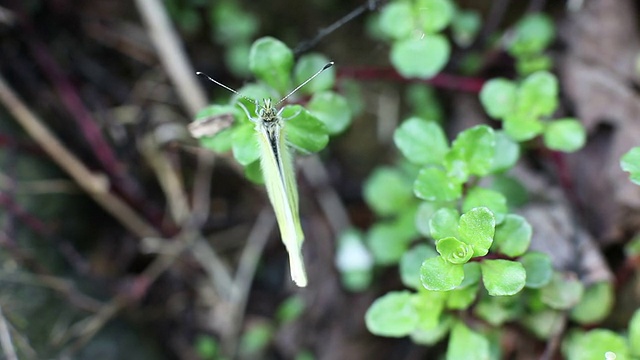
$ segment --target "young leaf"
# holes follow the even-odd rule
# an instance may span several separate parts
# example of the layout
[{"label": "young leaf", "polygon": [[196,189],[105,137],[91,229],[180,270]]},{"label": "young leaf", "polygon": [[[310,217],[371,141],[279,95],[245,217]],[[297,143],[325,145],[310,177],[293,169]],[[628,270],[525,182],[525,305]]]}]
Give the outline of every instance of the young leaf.
[{"label": "young leaf", "polygon": [[413,10],[408,2],[392,2],[382,8],[378,20],[380,30],[389,38],[398,40],[408,38],[413,30],[415,26],[413,14]]},{"label": "young leaf", "polygon": [[578,150],[584,146],[586,139],[586,131],[580,122],[572,118],[561,119],[556,120],[548,124],[544,132],[543,140],[546,146],[551,149],[566,152],[573,152]]},{"label": "young leaf", "polygon": [[577,336],[567,338],[568,344],[562,348],[566,350],[567,358],[571,360],[588,360],[629,359],[629,350],[627,343],[623,337],[610,330],[602,329],[595,329]]},{"label": "young leaf", "polygon": [[496,327],[502,326],[505,322],[513,320],[522,315],[523,305],[521,301],[517,297],[511,296],[498,297],[484,296],[477,304],[474,309],[474,314]]},{"label": "young leaf", "polygon": [[557,334],[564,329],[565,317],[564,313],[556,310],[548,309],[549,308],[533,313],[527,313],[522,317],[521,322],[534,334],[541,339],[548,339],[552,336]]},{"label": "young leaf", "polygon": [[[330,61],[326,56],[315,53],[302,55],[296,63],[294,70],[295,85],[301,84],[315,74],[320,69]],[[330,90],[334,86],[336,74],[335,67],[331,67],[300,89],[299,92],[305,94],[313,94],[322,91]]]},{"label": "young leaf", "polygon": [[584,291],[584,286],[579,280],[565,277],[559,273],[555,273],[549,283],[541,289],[541,298],[544,303],[553,309],[562,310],[570,309],[580,302]]},{"label": "young leaf", "polygon": [[415,220],[415,225],[417,230],[420,235],[427,237],[431,237],[430,221],[435,212],[440,209],[440,205],[436,203],[432,202],[421,202],[417,210]]},{"label": "young leaf", "polygon": [[481,263],[482,277],[484,285],[490,296],[497,296],[514,295],[521,291],[524,287],[526,280],[526,273],[524,267],[518,262],[499,259],[495,260],[486,260]]},{"label": "young leaf", "polygon": [[628,337],[630,346],[631,354],[636,357],[640,357],[640,309],[637,309],[634,313],[629,323],[629,330]]},{"label": "young leaf", "polygon": [[542,133],[544,129],[544,124],[535,117],[526,115],[510,114],[504,119],[503,128],[506,134],[514,140],[521,142],[532,139]]},{"label": "young leaf", "polygon": [[412,341],[417,344],[422,345],[430,346],[435,344],[441,340],[448,333],[452,323],[452,317],[444,313],[438,320],[438,324],[435,328],[427,330],[422,329],[418,328],[412,332],[410,336]]},{"label": "young leaf", "polygon": [[283,94],[290,89],[290,76],[294,61],[294,56],[292,51],[283,42],[271,37],[264,37],[255,41],[251,48],[249,62],[249,67],[251,71],[258,78]]},{"label": "young leaf", "polygon": [[540,288],[548,284],[552,277],[553,273],[552,263],[550,257],[546,254],[539,252],[529,252],[519,259],[526,271],[526,287],[531,288]]},{"label": "young leaf", "polygon": [[612,308],[614,301],[614,291],[611,283],[607,281],[603,281],[591,285],[587,287],[581,300],[571,311],[571,319],[572,319],[581,324],[591,324],[598,323],[605,319],[609,314]]},{"label": "young leaf", "polygon": [[256,184],[264,184],[264,180],[262,168],[259,159],[249,164],[244,167],[244,173],[245,177],[251,181]]},{"label": "young leaf", "polygon": [[466,47],[470,45],[476,37],[481,27],[481,17],[479,12],[470,10],[469,11],[463,10],[458,10],[453,18],[451,26],[454,40],[460,47]]},{"label": "young leaf", "polygon": [[458,178],[462,182],[466,181],[469,175],[475,175],[484,176],[490,172],[495,150],[495,135],[493,129],[485,125],[479,125],[474,127],[467,129],[460,133],[453,142],[451,149],[446,155],[444,164],[451,174]]},{"label": "young leaf", "polygon": [[460,215],[458,211],[451,208],[443,207],[436,211],[429,221],[430,235],[434,240],[439,240],[448,237],[459,238],[458,228]]},{"label": "young leaf", "polygon": [[436,123],[432,121],[427,121],[416,117],[412,117],[403,122],[396,130],[394,134],[394,142],[406,158],[411,162],[415,164],[423,165],[439,163],[449,148],[446,137],[441,127]]},{"label": "young leaf", "polygon": [[488,114],[495,119],[501,119],[514,111],[515,107],[517,91],[517,87],[514,82],[503,78],[496,78],[488,81],[484,84],[479,95],[481,103]]},{"label": "young leaf", "polygon": [[472,331],[465,325],[459,321],[452,328],[446,356],[446,360],[467,360],[490,359],[490,344],[487,338],[482,334]]},{"label": "young leaf", "polygon": [[415,329],[418,322],[418,315],[412,303],[412,294],[406,290],[401,292],[390,292],[374,301],[367,311],[365,317],[365,322],[368,330],[375,335],[390,337],[402,337],[408,335]]},{"label": "young leaf", "polygon": [[411,183],[398,169],[387,167],[379,167],[369,176],[364,185],[364,197],[368,205],[380,216],[386,216],[398,213],[408,206],[413,197],[411,191]]},{"label": "young leaf", "polygon": [[456,179],[448,177],[445,172],[435,167],[427,167],[420,171],[414,183],[413,187],[415,195],[419,198],[430,201],[437,201],[444,202],[456,200],[462,195],[462,185],[460,181]]},{"label": "young leaf", "polygon": [[428,290],[437,291],[447,291],[455,288],[460,285],[464,277],[464,270],[463,265],[456,265],[444,260],[441,256],[426,259],[423,263],[420,270],[420,277],[423,287]]},{"label": "young leaf", "polygon": [[495,173],[508,170],[514,166],[520,157],[520,146],[503,131],[495,131],[495,137],[496,143],[494,157],[492,163],[491,173]]},{"label": "young leaf", "polygon": [[329,134],[333,135],[341,133],[348,127],[351,122],[351,110],[347,101],[344,97],[331,91],[322,91],[314,94],[308,104],[307,109],[321,121],[325,124],[328,130]]},{"label": "young leaf", "polygon": [[260,155],[256,134],[253,123],[245,123],[236,127],[232,135],[232,148],[234,157],[240,164],[245,166],[250,164],[259,159]]},{"label": "young leaf", "polygon": [[630,150],[621,158],[620,165],[623,171],[630,173],[630,180],[636,184],[640,186],[640,147],[635,147]]},{"label": "young leaf", "polygon": [[554,74],[546,71],[540,71],[530,75],[523,81],[518,90],[516,106],[516,113],[522,115],[533,118],[541,116],[549,116],[554,112],[558,104],[558,81]]},{"label": "young leaf", "polygon": [[323,149],[328,143],[329,139],[326,126],[321,121],[316,118],[305,109],[299,105],[287,105],[282,112],[283,118],[288,118],[284,131],[289,144],[303,153],[314,153]]},{"label": "young leaf", "polygon": [[404,234],[392,223],[378,223],[372,227],[367,235],[367,242],[370,249],[377,264],[384,265],[390,265],[398,262],[407,249],[411,239],[404,236]]},{"label": "young leaf", "polygon": [[336,253],[335,262],[336,268],[340,271],[343,284],[349,291],[360,291],[366,289],[370,284],[373,278],[372,272],[374,263],[373,257],[364,244],[363,235],[358,231],[351,229],[342,233],[339,238]]},{"label": "young leaf", "polygon": [[402,283],[409,288],[418,289],[421,287],[420,276],[420,269],[423,262],[426,259],[438,256],[438,253],[431,247],[424,244],[419,244],[403,254],[400,261],[399,268]]},{"label": "young leaf", "polygon": [[509,53],[516,57],[520,57],[529,56],[543,51],[551,42],[555,36],[555,32],[553,24],[551,20],[547,15],[541,14],[532,14],[522,19],[515,27],[514,33],[508,46]]},{"label": "young leaf", "polygon": [[461,240],[468,244],[473,248],[474,252],[473,256],[483,256],[487,254],[492,243],[495,230],[495,219],[493,214],[487,207],[478,207],[470,210],[460,217],[458,230]]},{"label": "young leaf", "polygon": [[531,225],[521,216],[513,214],[508,214],[502,223],[496,227],[493,246],[497,251],[511,257],[518,257],[525,253],[528,248],[531,241],[532,231]]},{"label": "young leaf", "polygon": [[450,0],[416,0],[414,4],[414,13],[418,19],[418,23],[426,33],[435,33],[444,29],[450,22],[453,17],[455,10],[453,5]]},{"label": "young leaf", "polygon": [[393,44],[391,50],[391,62],[398,72],[405,78],[414,78],[427,79],[436,75],[446,64],[449,59],[450,53],[450,45],[447,39],[441,35],[426,35],[422,38],[411,38],[398,41]]},{"label": "young leaf", "polygon": [[506,198],[499,192],[489,189],[478,187],[474,187],[469,190],[465,199],[462,205],[462,211],[466,212],[477,207],[486,207],[494,214],[496,223],[501,223],[508,210],[506,203]]},{"label": "young leaf", "polygon": [[440,316],[444,308],[444,304],[448,294],[443,292],[427,291],[420,291],[413,296],[413,305],[419,315],[419,320],[416,329],[423,330],[427,330],[435,328],[438,326]]},{"label": "young leaf", "polygon": [[209,149],[215,152],[222,153],[226,152],[232,149],[233,141],[233,134],[235,129],[233,127],[222,130],[212,137],[205,136],[200,138],[199,142],[202,147]]},{"label": "young leaf", "polygon": [[475,300],[477,296],[478,292],[479,284],[474,285],[461,288],[457,288],[448,292],[446,307],[453,310],[463,310],[468,308]]},{"label": "young leaf", "polygon": [[441,239],[436,242],[436,249],[445,260],[453,264],[457,264],[461,265],[466,263],[472,257],[473,253],[473,248],[469,245],[465,243],[460,241],[453,237],[446,237],[448,238]]}]

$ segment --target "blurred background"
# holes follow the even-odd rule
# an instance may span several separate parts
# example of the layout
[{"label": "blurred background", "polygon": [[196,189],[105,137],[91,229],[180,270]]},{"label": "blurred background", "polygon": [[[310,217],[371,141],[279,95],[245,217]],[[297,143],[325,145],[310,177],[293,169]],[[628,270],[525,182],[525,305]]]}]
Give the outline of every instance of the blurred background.
[{"label": "blurred background", "polygon": [[[563,87],[563,112],[579,117],[590,133],[586,149],[567,157],[535,149],[528,155],[525,177],[533,180],[530,188],[559,196],[550,207],[570,213],[567,222],[587,234],[597,258],[594,272],[616,277],[616,269],[624,267],[622,245],[638,230],[640,198],[617,164],[622,153],[640,140],[637,0],[542,1],[456,1],[458,7],[475,11],[483,21],[471,43],[454,47],[445,75],[426,81],[402,79],[389,65],[389,46],[377,36],[373,20],[386,1],[330,0],[326,1],[166,0],[109,1],[49,0],[0,1],[0,334],[8,334],[19,359],[422,359],[442,353],[445,344],[425,349],[406,339],[387,339],[368,334],[363,317],[372,300],[388,290],[401,288],[397,268],[379,267],[372,285],[356,293],[344,287],[335,264],[337,238],[348,228],[366,230],[376,218],[363,199],[362,184],[375,167],[395,161],[392,133],[409,108],[440,118],[449,134],[488,120],[476,98],[485,78],[513,75],[513,62],[504,51],[488,44],[524,14],[543,10],[558,27],[558,36],[550,51]],[[309,277],[309,288],[297,289],[289,279],[288,259],[263,187],[247,180],[231,156],[203,150],[186,129],[200,109],[211,103],[228,101],[230,93],[194,75],[198,70],[235,89],[254,80],[247,66],[252,41],[264,36],[276,37],[293,49],[296,56],[317,52],[336,62],[336,90],[348,99],[354,122],[318,156],[298,159],[301,213],[306,236],[304,251]],[[629,301],[610,322],[614,328],[634,309],[639,299],[635,272],[627,271],[618,296]],[[535,352],[545,346],[513,328],[513,343]],[[11,358],[6,343],[1,342],[0,358]],[[538,226],[557,230],[557,225],[546,219]],[[553,232],[554,242],[571,237]]]}]

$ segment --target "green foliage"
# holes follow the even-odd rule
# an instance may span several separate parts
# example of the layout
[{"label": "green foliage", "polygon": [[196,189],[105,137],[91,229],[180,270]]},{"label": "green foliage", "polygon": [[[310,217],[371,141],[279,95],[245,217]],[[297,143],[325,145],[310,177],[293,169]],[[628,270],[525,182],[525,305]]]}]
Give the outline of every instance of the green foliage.
[{"label": "green foliage", "polygon": [[576,279],[564,277],[559,273],[555,273],[548,284],[541,289],[541,298],[544,303],[550,307],[557,310],[565,310],[570,309],[575,306],[581,301],[584,291],[584,287],[582,283]]},{"label": "green foliage", "polygon": [[590,360],[613,359],[629,359],[629,348],[626,339],[612,331],[603,329],[596,329],[583,333],[574,333],[572,337],[567,337],[563,346],[563,350],[568,360]]},{"label": "green foliage", "polygon": [[[294,69],[293,52],[283,43],[271,37],[264,37],[256,41],[251,47],[249,57],[249,67],[252,72],[261,82],[247,85],[238,91],[245,97],[234,95],[229,105],[212,105],[200,111],[195,120],[199,122],[219,116],[230,115],[236,120],[230,127],[200,139],[201,145],[217,152],[224,152],[231,149],[236,160],[245,167],[246,177],[255,182],[263,182],[259,163],[260,153],[254,124],[240,108],[233,105],[240,103],[248,110],[251,117],[257,117],[259,111],[255,103],[244,98],[254,99],[262,106],[262,99],[272,98],[276,102],[295,85],[305,80],[327,63],[326,58],[317,54],[309,54],[300,58]],[[285,123],[283,132],[292,148],[304,154],[319,152],[327,146],[330,136],[342,132],[349,126],[352,116],[345,98],[329,90],[334,86],[335,74],[331,68],[300,89],[313,94],[306,109],[299,105],[287,105],[280,111]]]},{"label": "green foliage", "polygon": [[630,173],[630,180],[636,184],[640,186],[640,147],[634,147],[626,153],[623,156],[620,161],[620,165],[623,171]]},{"label": "green foliage", "polygon": [[628,338],[630,346],[630,354],[636,357],[640,357],[640,308],[634,312],[634,313],[630,321],[629,326],[629,331]]},{"label": "green foliage", "polygon": [[524,288],[526,279],[526,272],[523,266],[519,262],[499,259],[497,260],[486,260],[481,263],[482,277],[484,285],[490,296],[503,296],[516,294]]},{"label": "green foliage", "polygon": [[581,324],[592,324],[600,322],[608,316],[614,304],[614,290],[612,284],[606,281],[602,281],[591,285],[587,287],[580,301],[571,311],[571,319]]},{"label": "green foliage", "polygon": [[488,339],[483,335],[470,329],[461,322],[457,322],[453,327],[451,331],[451,338],[448,345],[446,359],[449,360],[465,360],[490,359],[490,344]]},{"label": "green foliage", "polygon": [[406,158],[411,162],[418,165],[436,164],[442,161],[444,155],[448,152],[449,148],[446,137],[440,126],[432,121],[427,121],[417,117],[413,117],[404,121],[400,127],[394,132],[394,143]]},{"label": "green foliage", "polygon": [[337,268],[340,272],[343,286],[350,291],[360,291],[365,289],[371,284],[373,277],[373,269],[374,261],[370,252],[364,244],[364,239],[362,234],[354,229],[350,229],[341,234],[338,243],[335,262]]},{"label": "green foliage", "polygon": [[402,172],[396,169],[388,167],[382,167],[375,170],[364,185],[364,196],[367,203],[379,216],[387,216],[395,214],[401,211],[410,203],[412,196],[411,197],[410,181]]},{"label": "green foliage", "polygon": [[551,44],[555,37],[555,29],[552,21],[547,15],[541,14],[532,14],[523,18],[517,23],[508,37],[508,41],[505,43],[507,51],[516,59],[516,68],[521,75],[526,75],[543,70],[549,70],[552,65],[550,58],[544,54],[545,49]]},{"label": "green foliage", "polygon": [[373,334],[382,336],[393,337],[401,337],[409,335],[416,327],[419,319],[412,301],[412,294],[406,290],[399,292],[390,292],[376,300],[368,310],[365,316],[365,320],[367,327]]}]

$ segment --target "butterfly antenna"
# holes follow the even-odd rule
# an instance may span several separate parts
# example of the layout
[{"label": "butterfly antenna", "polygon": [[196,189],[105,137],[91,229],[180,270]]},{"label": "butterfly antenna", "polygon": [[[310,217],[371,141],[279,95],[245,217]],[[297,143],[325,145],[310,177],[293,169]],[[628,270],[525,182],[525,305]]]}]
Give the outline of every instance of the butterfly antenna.
[{"label": "butterfly antenna", "polygon": [[330,62],[326,64],[326,65],[305,81],[299,85],[288,94],[276,103],[276,106],[280,104],[305,85],[319,75],[324,71],[328,69],[334,65],[333,61]]},{"label": "butterfly antenna", "polygon": [[229,91],[249,101],[257,106],[259,106],[259,102],[254,99],[252,99],[227,86],[215,80],[206,74],[202,72],[196,72],[196,75],[206,77],[208,80]]}]

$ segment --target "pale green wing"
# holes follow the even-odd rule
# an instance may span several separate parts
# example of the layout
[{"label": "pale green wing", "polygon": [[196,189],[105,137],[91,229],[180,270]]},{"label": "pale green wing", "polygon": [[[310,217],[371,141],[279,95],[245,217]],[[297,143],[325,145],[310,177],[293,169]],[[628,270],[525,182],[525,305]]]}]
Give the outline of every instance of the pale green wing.
[{"label": "pale green wing", "polygon": [[300,223],[298,205],[298,196],[291,154],[285,143],[282,124],[266,124],[262,122],[258,122],[255,127],[258,134],[261,153],[261,164],[268,195],[275,212],[281,235],[282,240],[289,254],[291,276],[296,285],[304,288],[307,284],[307,278],[301,251],[301,248],[304,238]]}]

